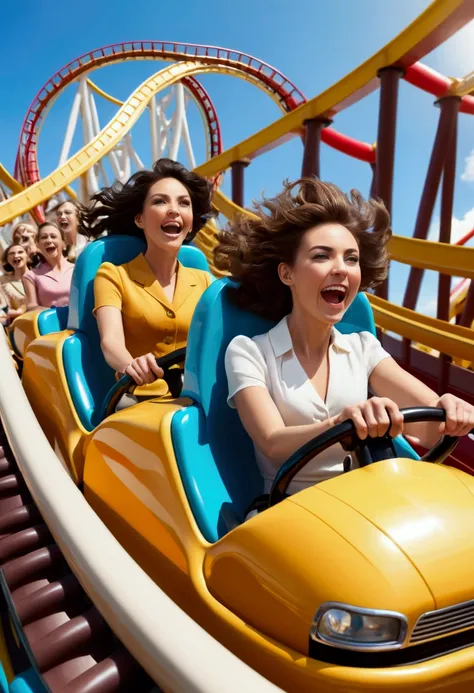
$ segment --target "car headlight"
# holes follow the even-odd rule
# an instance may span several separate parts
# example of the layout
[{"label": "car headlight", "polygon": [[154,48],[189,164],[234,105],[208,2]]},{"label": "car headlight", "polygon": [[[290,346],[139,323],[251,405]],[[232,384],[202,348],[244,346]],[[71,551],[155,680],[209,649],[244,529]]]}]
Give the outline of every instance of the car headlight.
[{"label": "car headlight", "polygon": [[327,603],[319,608],[314,618],[310,633],[311,638],[315,641],[336,646],[341,648],[357,650],[379,650],[396,649],[401,647],[405,639],[407,631],[407,621],[403,615],[395,612],[365,609],[338,603]]}]

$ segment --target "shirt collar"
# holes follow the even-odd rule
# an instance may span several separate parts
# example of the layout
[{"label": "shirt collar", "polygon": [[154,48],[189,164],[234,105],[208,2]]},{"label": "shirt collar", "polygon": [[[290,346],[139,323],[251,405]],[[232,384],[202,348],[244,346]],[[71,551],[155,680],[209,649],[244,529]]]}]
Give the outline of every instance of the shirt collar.
[{"label": "shirt collar", "polygon": [[127,263],[130,277],[135,281],[145,286],[151,286],[156,280],[156,279],[143,253],[140,254]]},{"label": "shirt collar", "polygon": [[[47,261],[45,259],[36,269],[36,273],[41,275],[50,277],[57,280],[58,273],[56,268],[51,268]],[[74,265],[67,260],[63,265],[59,274],[63,276],[66,272],[74,270]]]},{"label": "shirt collar", "polygon": [[128,264],[129,275],[132,280],[142,285],[146,292],[152,296],[165,306],[177,310],[195,289],[196,285],[196,277],[192,269],[184,266],[178,260],[176,284],[172,303],[170,304],[164,293],[163,289],[157,280],[143,253],[141,253],[131,261]]},{"label": "shirt collar", "polygon": [[[274,353],[277,358],[293,349],[291,337],[288,326],[287,317],[286,315],[276,326],[269,331],[269,337]],[[347,353],[351,351],[350,340],[333,326],[331,334],[331,346],[337,351],[341,351]]]}]

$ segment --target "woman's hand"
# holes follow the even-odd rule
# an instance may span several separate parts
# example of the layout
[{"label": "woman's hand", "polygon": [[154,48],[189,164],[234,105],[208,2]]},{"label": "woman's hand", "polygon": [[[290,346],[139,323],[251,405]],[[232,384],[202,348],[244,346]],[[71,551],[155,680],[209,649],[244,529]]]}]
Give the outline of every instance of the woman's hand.
[{"label": "woman's hand", "polygon": [[123,372],[131,377],[137,385],[142,385],[152,383],[157,379],[163,377],[164,373],[163,369],[158,366],[156,362],[156,358],[152,353],[148,353],[134,359],[125,367]]},{"label": "woman's hand", "polygon": [[354,423],[358,437],[363,440],[368,436],[372,438],[384,436],[389,431],[392,439],[402,433],[403,429],[403,417],[397,404],[389,398],[379,397],[373,397],[358,404],[350,406],[346,406],[340,414],[333,419],[334,425],[341,423],[349,419]]},{"label": "woman's hand", "polygon": [[13,320],[23,314],[24,310],[20,309],[9,309],[7,313],[7,317],[11,320]]},{"label": "woman's hand", "polygon": [[455,437],[460,437],[469,434],[474,427],[474,406],[451,394],[444,394],[438,399],[431,403],[430,406],[443,408],[446,413],[446,421],[440,424],[439,431],[441,435],[449,435]]}]

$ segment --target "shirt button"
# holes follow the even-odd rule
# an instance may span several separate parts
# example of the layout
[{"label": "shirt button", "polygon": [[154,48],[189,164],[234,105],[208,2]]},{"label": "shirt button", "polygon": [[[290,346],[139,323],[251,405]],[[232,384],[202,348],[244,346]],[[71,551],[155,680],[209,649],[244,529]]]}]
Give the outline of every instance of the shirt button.
[{"label": "shirt button", "polygon": [[168,345],[169,345],[173,342],[173,338],[171,336],[167,335],[166,337],[165,335],[163,342]]},{"label": "shirt button", "polygon": [[174,317],[174,313],[172,311],[168,309],[166,312],[167,317],[172,318]]}]

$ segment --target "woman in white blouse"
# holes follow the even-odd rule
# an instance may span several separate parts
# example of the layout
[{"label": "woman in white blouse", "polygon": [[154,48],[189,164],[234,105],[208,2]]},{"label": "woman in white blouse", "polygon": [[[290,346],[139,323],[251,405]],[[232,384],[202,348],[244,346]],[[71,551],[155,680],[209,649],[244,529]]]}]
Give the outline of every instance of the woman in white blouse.
[{"label": "woman in white blouse", "polygon": [[[474,425],[474,407],[449,393],[441,397],[398,365],[372,334],[365,332],[343,335],[335,328],[359,291],[375,287],[386,277],[388,268],[387,244],[391,236],[389,214],[381,201],[364,201],[356,190],[348,197],[335,186],[315,179],[304,179],[285,186],[281,194],[256,206],[257,219],[238,218],[221,234],[215,257],[217,266],[230,271],[240,284],[233,292],[233,300],[241,307],[278,323],[273,329],[252,339],[238,335],[228,346],[225,362],[229,388],[228,405],[237,408],[241,421],[254,443],[258,463],[268,492],[279,466],[306,442],[344,420],[352,419],[361,439],[383,435],[389,430],[393,438],[404,430],[399,407],[427,405],[446,409],[446,424],[423,423],[406,426],[405,431],[430,448],[443,432],[455,436],[466,435]],[[343,472],[344,453],[340,445],[336,445],[319,455],[296,476],[288,488],[290,494]],[[368,398],[368,388],[377,396]]]}]

